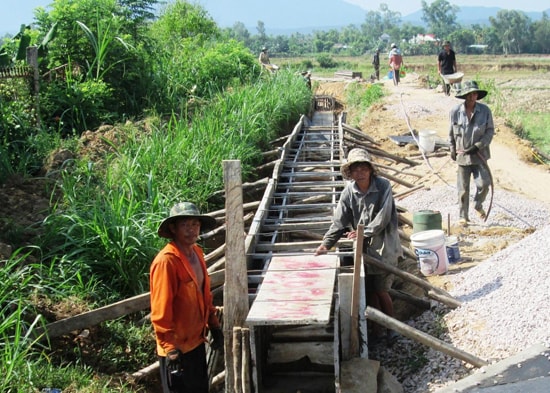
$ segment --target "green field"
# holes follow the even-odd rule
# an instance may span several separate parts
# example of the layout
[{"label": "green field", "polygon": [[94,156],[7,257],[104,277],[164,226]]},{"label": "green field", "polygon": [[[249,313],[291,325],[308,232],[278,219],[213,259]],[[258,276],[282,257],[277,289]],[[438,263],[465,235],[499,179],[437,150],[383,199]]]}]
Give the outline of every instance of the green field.
[{"label": "green field", "polygon": [[[513,128],[517,135],[532,142],[542,155],[533,157],[534,162],[550,161],[550,134],[549,130],[550,118],[550,55],[495,56],[491,55],[457,55],[458,70],[465,73],[464,79],[477,80],[482,87],[490,91],[488,103],[496,116],[504,118],[509,126]],[[336,66],[332,68],[321,68],[315,58],[276,58],[271,60],[284,67],[301,68],[311,65],[314,77],[333,77],[335,70],[350,70],[363,72],[363,77],[367,77],[373,73],[370,56],[344,57],[332,56]],[[433,88],[442,82],[437,73],[436,56],[405,56],[404,61],[408,72],[416,73],[419,77],[419,84],[424,84],[426,88]],[[380,73],[384,75],[383,65]]]}]

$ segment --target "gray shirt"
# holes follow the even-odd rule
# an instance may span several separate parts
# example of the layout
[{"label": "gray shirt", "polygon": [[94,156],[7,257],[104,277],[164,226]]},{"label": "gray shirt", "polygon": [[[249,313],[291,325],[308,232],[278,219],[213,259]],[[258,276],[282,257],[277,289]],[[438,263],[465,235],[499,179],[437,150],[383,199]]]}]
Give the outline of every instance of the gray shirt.
[{"label": "gray shirt", "polygon": [[[363,251],[385,263],[396,266],[398,261],[398,257],[402,256],[402,252],[398,229],[398,217],[392,193],[391,185],[388,180],[377,176],[372,176],[370,186],[366,193],[362,193],[353,181],[348,184],[341,194],[332,222],[331,226],[324,236],[323,243],[328,249],[334,246],[343,235],[350,230],[356,230],[359,224],[364,224],[364,235],[365,239]],[[368,273],[373,274],[383,273],[384,272],[369,265]]]},{"label": "gray shirt", "polygon": [[[451,110],[450,115],[449,140],[452,148],[458,151],[467,149],[475,144],[478,148],[480,153],[486,160],[490,158],[490,151],[489,146],[494,135],[494,124],[491,110],[488,106],[479,102],[476,102],[471,120],[468,119],[464,103],[459,104]],[[477,154],[458,154],[456,161],[458,165],[480,165],[484,163]]]}]

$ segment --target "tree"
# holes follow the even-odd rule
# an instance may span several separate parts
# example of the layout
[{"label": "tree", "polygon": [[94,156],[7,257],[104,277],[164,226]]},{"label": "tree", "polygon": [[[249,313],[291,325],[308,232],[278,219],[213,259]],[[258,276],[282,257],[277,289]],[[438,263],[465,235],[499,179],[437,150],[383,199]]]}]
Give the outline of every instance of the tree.
[{"label": "tree", "polygon": [[269,47],[269,39],[266,33],[265,24],[263,21],[259,20],[257,23],[257,27],[256,28],[258,33],[257,38],[257,46],[254,51],[258,54],[263,46]]},{"label": "tree", "polygon": [[550,20],[545,11],[543,13],[542,19],[538,21],[533,24],[534,40],[536,44],[542,53],[550,53]]},{"label": "tree", "polygon": [[459,7],[452,5],[446,0],[436,0],[429,5],[425,0],[422,0],[422,10],[423,14],[422,19],[428,26],[431,32],[435,34],[438,38],[443,39],[458,28],[457,20],[457,16],[456,14],[459,9]]},{"label": "tree", "polygon": [[227,37],[243,42],[248,47],[251,43],[251,38],[250,34],[243,22],[235,22],[231,28],[227,28],[222,31]]},{"label": "tree", "polygon": [[470,29],[460,29],[455,31],[448,35],[448,40],[450,40],[453,44],[454,49],[458,52],[467,53],[468,46],[476,43],[476,38],[474,32]]},{"label": "tree", "polygon": [[518,54],[523,52],[532,39],[531,31],[530,30],[531,20],[523,12],[512,10],[499,10],[496,17],[491,17],[489,18],[491,25],[495,30],[504,54],[514,53]]}]

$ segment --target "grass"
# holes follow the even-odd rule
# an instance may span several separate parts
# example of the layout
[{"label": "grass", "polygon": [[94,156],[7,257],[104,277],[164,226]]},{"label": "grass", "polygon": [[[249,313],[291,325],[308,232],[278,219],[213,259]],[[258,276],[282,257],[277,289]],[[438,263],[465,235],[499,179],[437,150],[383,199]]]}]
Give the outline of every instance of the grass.
[{"label": "grass", "polygon": [[50,344],[39,342],[31,333],[36,326],[47,321],[37,316],[41,311],[65,308],[70,315],[85,311],[81,303],[92,309],[148,290],[148,271],[151,261],[165,241],[156,235],[157,226],[175,201],[192,200],[205,212],[221,207],[211,196],[223,187],[223,160],[236,159],[241,161],[244,181],[254,179],[256,166],[262,162],[262,151],[270,148],[270,142],[296,123],[300,115],[310,110],[311,92],[300,77],[285,69],[274,75],[265,75],[256,83],[218,95],[211,103],[195,109],[192,118],[174,117],[165,122],[151,121],[149,129],[136,126],[117,126],[116,131],[122,142],[115,143],[103,138],[97,139],[108,147],[102,154],[83,154],[65,165],[59,173],[58,199],[52,201],[52,211],[43,223],[38,246],[16,252],[0,267],[0,275],[3,285],[0,290],[0,353],[2,364],[9,366],[0,379],[0,391],[38,391],[45,387],[57,387],[68,393],[143,391],[143,387],[130,385],[122,375],[154,362],[154,343],[150,324],[140,325],[136,315],[105,323],[91,329],[89,343],[84,339],[55,338]]}]

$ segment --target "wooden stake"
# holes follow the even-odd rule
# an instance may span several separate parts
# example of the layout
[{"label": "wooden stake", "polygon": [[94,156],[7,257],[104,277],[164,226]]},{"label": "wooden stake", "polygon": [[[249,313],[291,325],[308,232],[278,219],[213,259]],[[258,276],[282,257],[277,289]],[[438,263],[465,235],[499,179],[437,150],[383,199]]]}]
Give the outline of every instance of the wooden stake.
[{"label": "wooden stake", "polygon": [[235,385],[234,360],[232,355],[233,337],[233,327],[244,325],[249,310],[247,273],[245,247],[245,236],[243,216],[243,205],[240,161],[236,160],[223,160],[226,203],[226,220],[227,230],[226,235],[225,272],[223,325],[224,335],[224,347],[226,378],[225,385],[227,393],[233,393]]},{"label": "wooden stake", "polygon": [[350,353],[351,357],[358,357],[359,353],[359,325],[358,321],[359,313],[360,283],[360,276],[363,252],[364,228],[364,224],[359,224],[356,231],[357,235],[355,243],[354,268],[352,294],[351,310]]}]

